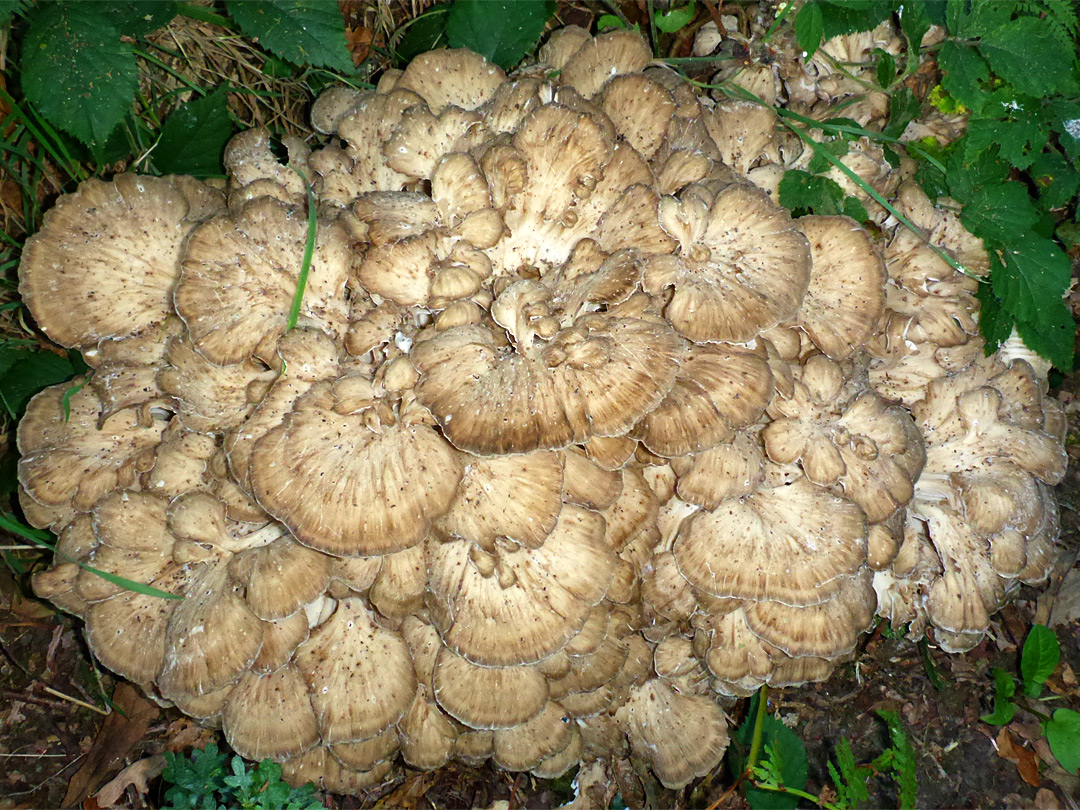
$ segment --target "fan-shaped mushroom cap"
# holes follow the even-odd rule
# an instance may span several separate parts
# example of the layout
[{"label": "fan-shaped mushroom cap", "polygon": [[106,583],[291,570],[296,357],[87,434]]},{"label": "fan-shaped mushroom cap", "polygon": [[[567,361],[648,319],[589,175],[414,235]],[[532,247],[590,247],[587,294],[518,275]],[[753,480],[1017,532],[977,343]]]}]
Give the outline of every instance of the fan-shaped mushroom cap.
[{"label": "fan-shaped mushroom cap", "polygon": [[368,597],[380,614],[388,618],[400,620],[423,609],[426,584],[425,553],[422,542],[409,548],[384,555]]},{"label": "fan-shaped mushroom cap", "polygon": [[[652,56],[643,38],[637,34],[629,31],[618,30],[603,34],[583,42],[562,67],[559,79],[561,84],[571,86],[587,99],[591,98],[613,77],[621,74],[638,72],[648,64]],[[558,41],[555,48],[549,43],[546,53],[549,57],[555,57],[556,47],[564,45]]]},{"label": "fan-shaped mushroom cap", "polygon": [[240,552],[229,561],[229,573],[233,580],[244,587],[246,604],[260,619],[270,621],[284,618],[291,615],[323,593],[329,584],[331,572],[331,558],[299,544],[288,536],[282,536],[267,545]]},{"label": "fan-shaped mushroom cap", "polygon": [[295,665],[306,680],[322,739],[327,744],[360,741],[370,739],[401,719],[411,704],[416,691],[416,680],[407,645],[397,633],[377,625],[371,612],[360,598],[349,597],[340,601],[334,614],[314,631],[309,639],[296,650]]},{"label": "fan-shaped mushroom cap", "polygon": [[692,585],[716,597],[775,601],[794,606],[819,604],[837,594],[846,578],[856,573],[866,560],[866,521],[861,510],[852,502],[832,495],[802,478],[790,484],[760,487],[751,496],[723,501],[713,510],[698,511],[682,524],[673,550],[681,572]]},{"label": "fan-shaped mushroom cap", "polygon": [[868,233],[853,220],[843,217],[805,216],[797,220],[797,227],[809,241],[812,260],[810,283],[795,321],[810,335],[816,346],[831,358],[842,361],[866,341],[875,331],[885,306],[885,283],[887,276],[884,265],[873,246]]},{"label": "fan-shaped mushroom cap", "polygon": [[776,128],[776,114],[771,107],[753,102],[732,99],[718,102],[710,113],[701,115],[710,136],[717,146],[722,160],[742,175],[746,175],[752,166],[772,143]]},{"label": "fan-shaped mushroom cap", "polygon": [[[197,350],[213,362],[223,364],[241,362],[254,355],[270,361],[286,326],[298,282],[308,234],[307,218],[297,209],[268,198],[253,201],[233,216],[215,218],[198,229],[189,238],[183,261],[183,271],[175,296],[176,310],[184,320]],[[350,266],[349,237],[341,224],[323,222],[317,227],[312,258],[300,310],[300,323],[339,337],[346,331],[347,305],[343,293]],[[235,256],[244,254],[246,261],[240,265]]]},{"label": "fan-shaped mushroom cap", "polygon": [[544,676],[535,665],[500,667],[484,667],[473,664],[444,647],[439,651],[434,670],[434,695],[441,707],[450,715],[471,728],[486,729],[509,728],[527,721],[543,711],[548,699],[548,685]]},{"label": "fan-shaped mushroom cap", "polygon": [[581,761],[584,751],[584,745],[579,726],[575,723],[570,724],[571,738],[570,742],[562,751],[545,758],[535,767],[531,769],[531,773],[541,779],[554,779],[560,777]]},{"label": "fan-shaped mushroom cap", "polygon": [[448,439],[461,449],[477,453],[510,453],[561,447],[596,436],[622,436],[641,416],[653,409],[672,387],[681,346],[668,326],[637,319],[587,315],[556,334],[545,344],[535,344],[531,325],[521,324],[516,351],[499,347],[492,330],[478,326],[455,327],[415,346],[410,355],[421,377],[415,388],[419,400],[434,414]]},{"label": "fan-shaped mushroom cap", "polygon": [[573,722],[558,703],[549,701],[543,710],[529,721],[510,728],[493,731],[493,760],[501,767],[512,770],[528,770],[537,766],[544,760],[566,749],[573,740],[569,725]]},{"label": "fan-shaped mushroom cap", "polygon": [[319,744],[319,731],[307,692],[307,685],[294,667],[287,665],[271,673],[261,674],[250,671],[243,675],[232,690],[223,710],[222,723],[226,739],[235,751],[248,759],[259,760],[268,757],[277,760],[298,756]]},{"label": "fan-shaped mushroom cap", "polygon": [[668,788],[677,789],[713,769],[721,759],[728,744],[727,723],[719,706],[708,698],[674,692],[662,679],[654,679],[632,690],[630,700],[615,714],[626,733],[635,755],[648,762],[661,782]]},{"label": "fan-shaped mushroom cap", "polygon": [[148,425],[141,422],[137,413],[129,410],[121,411],[102,421],[102,406],[93,389],[79,386],[81,379],[76,380],[47,388],[31,400],[20,423],[17,442],[20,455],[18,476],[29,497],[46,507],[71,506],[80,511],[88,511],[101,497],[117,488],[133,483],[141,453],[152,448],[159,442],[167,423],[154,419]]},{"label": "fan-shaped mushroom cap", "polygon": [[428,698],[426,688],[421,685],[410,709],[398,724],[399,737],[403,759],[412,767],[428,770],[438,768],[445,764],[452,756],[458,732],[451,720],[443,714],[435,704]]},{"label": "fan-shaped mushroom cap", "polygon": [[432,112],[437,115],[450,105],[469,110],[475,109],[486,103],[506,78],[502,70],[474,52],[462,48],[431,51],[420,55],[413,59],[394,85],[396,90],[411,90],[423,98]]},{"label": "fan-shaped mushroom cap", "polygon": [[[288,526],[303,544],[334,555],[375,555],[405,549],[424,539],[430,521],[447,511],[462,473],[459,462],[446,442],[429,426],[398,421],[391,413],[382,425],[373,411],[339,413],[333,409],[339,402],[329,384],[318,384],[302,399],[283,423],[259,440],[252,455],[250,475],[254,492],[261,505]],[[328,490],[323,483],[332,480],[336,489]]]},{"label": "fan-shaped mushroom cap", "polygon": [[329,88],[320,94],[313,104],[310,116],[312,124],[317,131],[326,134],[335,134],[341,120],[360,96],[360,92],[348,86],[337,86]]},{"label": "fan-shaped mushroom cap", "polygon": [[681,243],[676,254],[653,257],[648,262],[644,278],[645,289],[654,295],[672,286],[676,290],[664,313],[676,330],[694,342],[728,341],[743,342],[795,315],[809,283],[811,263],[808,244],[786,211],[771,201],[763,192],[748,186],[733,184],[721,190],[712,201],[704,193],[684,194],[681,200],[667,196],[661,201],[660,222],[665,231]]},{"label": "fan-shaped mushroom cap", "polygon": [[598,514],[566,504],[553,530],[538,549],[498,547],[492,569],[485,574],[473,559],[472,545],[467,541],[428,542],[428,605],[432,621],[446,645],[457,654],[482,666],[507,666],[536,662],[561,649],[581,628],[589,615],[589,608],[603,598],[615,571],[615,555],[604,545],[604,521]]},{"label": "fan-shaped mushroom cap", "polygon": [[605,85],[600,106],[612,121],[617,132],[646,159],[650,159],[660,147],[677,106],[669,91],[659,83],[641,73],[614,77]]},{"label": "fan-shaped mushroom cap", "polygon": [[[110,182],[89,179],[75,193],[61,197],[45,217],[42,229],[27,241],[20,265],[20,293],[41,329],[56,342],[69,347],[90,347],[105,339],[131,336],[166,320],[170,312],[172,293],[180,274],[179,262],[184,243],[193,228],[222,208],[221,194],[191,178],[159,178],[120,174]],[[65,296],[55,296],[55,290],[64,290]]]},{"label": "fan-shaped mushroom cap", "polygon": [[144,421],[150,418],[149,409],[163,404],[164,396],[157,385],[156,376],[163,362],[165,350],[170,338],[181,333],[182,323],[174,316],[170,316],[161,323],[145,328],[136,336],[101,341],[95,348],[82,351],[83,359],[95,370],[88,382],[102,402],[102,418],[106,418],[126,408],[139,408]]}]

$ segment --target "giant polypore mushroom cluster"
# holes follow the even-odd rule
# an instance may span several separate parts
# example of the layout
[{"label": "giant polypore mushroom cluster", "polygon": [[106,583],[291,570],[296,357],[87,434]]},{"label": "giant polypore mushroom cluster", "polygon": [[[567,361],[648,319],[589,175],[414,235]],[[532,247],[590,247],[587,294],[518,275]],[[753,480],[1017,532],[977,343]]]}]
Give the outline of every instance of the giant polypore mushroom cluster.
[{"label": "giant polypore mushroom cluster", "polygon": [[[37,592],[84,619],[90,647],[104,665],[223,734],[240,755],[282,761],[288,779],[347,794],[390,780],[398,763],[431,770],[455,759],[555,777],[580,762],[634,754],[668,786],[681,786],[717,765],[728,742],[722,699],[825,678],[879,614],[954,651],[972,647],[1018,584],[1045,579],[1054,559],[1058,517],[1050,487],[1064,475],[1062,411],[1046,395],[1045,368],[1016,340],[987,358],[978,331],[977,278],[988,266],[980,243],[904,178],[902,168],[875,179],[920,230],[915,234],[876,210],[881,236],[842,216],[793,217],[773,200],[777,178],[797,160],[769,108],[699,96],[625,30],[594,37],[574,26],[553,32],[535,63],[510,76],[467,50],[427,52],[371,90],[331,89],[314,106],[313,125],[329,138],[317,150],[291,139],[283,164],[260,129],[238,134],[226,152],[227,184],[123,174],[62,197],[24,253],[19,288],[40,329],[57,344],[80,350],[92,368],[81,387],[57,385],[34,398],[19,428],[21,501],[28,520],[59,534],[57,563],[34,579]],[[76,562],[182,597],[179,601],[126,590]],[[859,171],[880,172],[867,147],[844,156]],[[973,275],[958,273],[929,244],[953,254]],[[318,218],[309,233],[309,182]]]}]

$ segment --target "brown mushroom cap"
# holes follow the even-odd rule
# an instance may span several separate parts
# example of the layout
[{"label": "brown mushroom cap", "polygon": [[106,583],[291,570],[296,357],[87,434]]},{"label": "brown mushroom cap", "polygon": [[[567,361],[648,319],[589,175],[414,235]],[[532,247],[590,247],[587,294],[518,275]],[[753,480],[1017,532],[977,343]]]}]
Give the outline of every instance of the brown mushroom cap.
[{"label": "brown mushroom cap", "polygon": [[319,731],[303,679],[294,667],[287,665],[270,674],[245,673],[232,690],[224,706],[222,720],[226,740],[233,749],[248,759],[259,760],[268,757],[278,760],[297,756],[319,744]]},{"label": "brown mushroom cap", "polygon": [[[185,240],[197,223],[214,215],[222,206],[220,194],[192,178],[159,178],[122,174],[107,182],[94,179],[82,184],[75,193],[63,196],[46,215],[42,229],[26,243],[20,265],[20,293],[41,329],[56,342],[69,347],[91,347],[104,339],[131,336],[166,320],[170,312],[172,293],[180,274],[179,261]],[[54,291],[63,289],[66,295],[58,297]]]},{"label": "brown mushroom cap", "polygon": [[494,92],[507,78],[502,70],[474,52],[462,48],[431,51],[414,58],[394,86],[396,90],[410,90],[420,95],[435,114],[439,114],[446,107],[451,105],[469,110],[482,106],[489,100]]}]

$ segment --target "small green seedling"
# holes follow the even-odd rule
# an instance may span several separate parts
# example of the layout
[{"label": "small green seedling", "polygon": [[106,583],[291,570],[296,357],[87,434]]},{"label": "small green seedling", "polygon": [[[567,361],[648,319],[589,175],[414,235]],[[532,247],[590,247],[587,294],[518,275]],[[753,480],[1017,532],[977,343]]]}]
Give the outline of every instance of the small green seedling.
[{"label": "small green seedling", "polygon": [[[1054,696],[1042,697],[1045,685],[1060,661],[1060,645],[1054,632],[1042,625],[1033,625],[1022,648],[1019,680],[1002,668],[994,668],[995,691],[993,711],[980,717],[984,722],[993,725],[1005,725],[1012,721],[1018,709],[1023,708],[1039,718],[1050,749],[1064,770],[1075,774],[1080,767],[1080,712],[1061,707],[1048,714],[1038,711],[1023,698],[1040,701],[1053,700]],[[1018,687],[1022,693],[1017,699]]]}]

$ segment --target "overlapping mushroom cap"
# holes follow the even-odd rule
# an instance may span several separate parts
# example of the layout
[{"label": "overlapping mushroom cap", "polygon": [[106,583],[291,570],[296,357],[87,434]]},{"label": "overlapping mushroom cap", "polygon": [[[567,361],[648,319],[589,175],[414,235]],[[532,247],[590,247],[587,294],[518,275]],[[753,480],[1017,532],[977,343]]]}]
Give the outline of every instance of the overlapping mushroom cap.
[{"label": "overlapping mushroom cap", "polygon": [[[976,281],[956,272],[919,238],[877,215],[881,238],[845,217],[793,217],[767,193],[806,155],[790,155],[770,109],[703,97],[651,58],[643,39],[625,30],[596,36],[570,26],[552,34],[534,64],[510,76],[469,51],[434,51],[383,77],[375,90],[330,89],[314,106],[313,125],[330,139],[316,150],[292,138],[283,164],[260,129],[239,134],[226,152],[227,195],[188,178],[92,180],[61,200],[25,251],[19,286],[44,333],[84,352],[92,372],[85,384],[53,386],[33,399],[19,428],[21,502],[28,521],[57,531],[63,558],[34,579],[38,592],[85,619],[90,646],[105,665],[223,733],[242,756],[279,760],[288,779],[357,793],[395,778],[399,764],[431,770],[455,759],[554,777],[575,766],[632,754],[667,786],[680,787],[716,766],[729,740],[720,699],[826,678],[879,613],[954,650],[972,646],[1017,583],[1044,579],[1056,554],[1057,510],[1049,488],[1063,475],[1062,412],[1045,394],[1044,367],[1014,338],[997,358],[978,359]],[[978,275],[988,266],[981,244],[912,185],[901,186],[894,203],[933,241]],[[889,196],[901,178],[861,144],[843,159]],[[849,88],[814,63],[787,82],[817,77],[814,115]],[[77,566],[82,562],[178,598],[130,592]],[[831,45],[837,53],[858,54],[888,34]],[[309,245],[306,177],[311,180],[316,228]],[[775,95],[772,72],[743,79]]]}]

